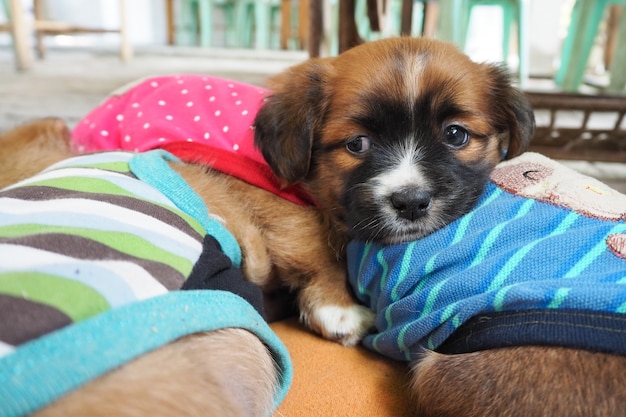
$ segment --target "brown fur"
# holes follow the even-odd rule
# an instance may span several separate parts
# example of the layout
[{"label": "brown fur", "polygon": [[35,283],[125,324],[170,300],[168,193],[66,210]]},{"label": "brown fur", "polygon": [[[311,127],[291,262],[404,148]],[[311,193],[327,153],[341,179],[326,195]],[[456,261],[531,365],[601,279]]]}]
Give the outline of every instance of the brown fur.
[{"label": "brown fur", "polygon": [[267,416],[273,408],[273,388],[277,381],[276,371],[272,359],[263,343],[254,335],[242,329],[225,329],[186,337],[147,354],[124,366],[69,394],[37,413],[37,417],[89,416],[96,417],[194,416],[230,416],[234,417]]},{"label": "brown fur", "polygon": [[[274,93],[257,118],[257,134],[260,138],[259,144],[268,162],[287,183],[303,182],[332,220],[334,230],[348,234],[345,218],[349,209],[340,198],[349,185],[349,175],[364,162],[357,156],[351,156],[345,151],[346,140],[353,136],[372,134],[359,124],[359,119],[380,112],[380,104],[396,100],[411,103],[428,93],[429,117],[435,119],[440,106],[452,100],[463,111],[452,120],[467,126],[479,140],[456,152],[455,157],[466,165],[482,161],[492,169],[504,153],[509,158],[522,153],[530,139],[535,125],[523,95],[509,85],[500,68],[471,62],[453,46],[429,40],[402,38],[366,44],[350,50],[336,58],[313,59],[274,78],[272,86]],[[626,358],[571,349],[527,346],[456,355],[443,355],[432,352],[425,353],[423,360],[413,365],[411,392],[415,399],[416,415],[436,417],[622,416],[626,407]]]},{"label": "brown fur", "polygon": [[[214,415],[239,417],[248,416],[266,416],[273,408],[273,394],[277,381],[277,372],[271,355],[263,343],[254,335],[239,329],[225,329],[186,337],[139,358],[69,394],[35,415],[49,417],[74,415],[135,417],[153,415],[200,416]],[[72,156],[68,131],[62,120],[50,118],[32,122],[0,135],[0,188],[33,175],[54,163]],[[238,237],[245,236],[243,250],[246,255],[245,267],[248,273],[267,278],[270,273],[270,261],[261,232],[252,224],[243,222],[235,223]],[[180,166],[181,175],[189,177],[190,182],[206,182],[201,188],[206,194],[211,186],[211,195],[222,193],[225,199],[229,193],[228,178],[219,176],[208,176],[200,166]],[[237,216],[244,220],[249,217],[236,203],[221,210],[225,218]]]}]

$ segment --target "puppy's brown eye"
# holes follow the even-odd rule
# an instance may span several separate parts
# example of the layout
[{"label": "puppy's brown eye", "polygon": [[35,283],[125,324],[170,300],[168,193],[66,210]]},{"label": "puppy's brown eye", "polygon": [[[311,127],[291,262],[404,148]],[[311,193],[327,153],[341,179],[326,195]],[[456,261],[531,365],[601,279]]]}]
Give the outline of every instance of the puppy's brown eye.
[{"label": "puppy's brown eye", "polygon": [[350,152],[354,154],[363,154],[369,150],[371,146],[371,142],[369,138],[364,136],[359,136],[349,140],[346,144],[346,149]]},{"label": "puppy's brown eye", "polygon": [[446,128],[444,133],[445,137],[445,141],[447,145],[453,148],[460,148],[464,146],[469,142],[470,136],[468,132],[463,127],[456,125],[451,125]]}]

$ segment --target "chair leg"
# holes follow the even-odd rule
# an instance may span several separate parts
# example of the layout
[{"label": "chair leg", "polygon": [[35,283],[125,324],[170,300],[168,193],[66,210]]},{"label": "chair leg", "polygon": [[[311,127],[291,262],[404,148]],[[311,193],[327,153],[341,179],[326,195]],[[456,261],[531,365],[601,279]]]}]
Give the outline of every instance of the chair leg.
[{"label": "chair leg", "polygon": [[528,24],[530,20],[530,0],[520,0],[518,3],[517,18],[517,27],[518,47],[519,65],[518,70],[520,88],[525,88],[528,82],[530,76],[529,71],[529,45],[528,36],[529,38]]},{"label": "chair leg", "polygon": [[[37,55],[39,59],[45,59],[45,52],[44,35],[39,30],[35,30]],[[34,18],[36,21],[40,20],[44,20],[43,4],[41,0],[33,0],[33,10]]]},{"label": "chair leg", "polygon": [[125,62],[129,61],[132,57],[133,53],[132,48],[130,44],[128,34],[127,27],[126,0],[119,0],[120,14],[120,35],[121,39],[120,52],[120,56],[121,60]]},{"label": "chair leg", "polygon": [[212,13],[213,5],[211,1],[199,1],[198,4],[199,28],[200,30],[200,46],[205,47],[210,47],[212,42],[211,36],[212,34],[212,25],[213,19]]},{"label": "chair leg", "polygon": [[588,60],[593,44],[607,1],[608,0],[577,0],[572,13],[571,21],[566,40],[563,48],[561,64],[555,78],[556,83],[561,86],[564,91],[569,92],[577,91],[582,81]]},{"label": "chair leg", "polygon": [[26,70],[32,67],[33,60],[33,55],[28,34],[28,28],[24,16],[24,11],[20,0],[11,0],[10,6],[11,20],[11,29],[16,59],[16,63],[18,70]]},{"label": "chair leg", "polygon": [[626,8],[622,10],[621,15],[619,19],[616,46],[610,69],[610,82],[607,91],[617,93],[623,91],[626,86]]}]

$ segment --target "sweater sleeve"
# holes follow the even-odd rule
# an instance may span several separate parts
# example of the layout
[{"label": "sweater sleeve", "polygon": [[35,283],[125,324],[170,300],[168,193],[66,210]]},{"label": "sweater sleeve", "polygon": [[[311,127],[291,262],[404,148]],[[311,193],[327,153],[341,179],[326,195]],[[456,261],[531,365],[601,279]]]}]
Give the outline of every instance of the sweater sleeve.
[{"label": "sweater sleeve", "polygon": [[265,316],[263,309],[263,300],[262,293],[259,287],[245,279],[241,270],[237,268],[233,267],[231,260],[223,253],[219,244],[212,236],[206,235],[204,239],[202,252],[198,261],[194,266],[190,275],[181,287],[181,290],[222,290],[231,292],[243,298],[251,304],[261,316]]}]

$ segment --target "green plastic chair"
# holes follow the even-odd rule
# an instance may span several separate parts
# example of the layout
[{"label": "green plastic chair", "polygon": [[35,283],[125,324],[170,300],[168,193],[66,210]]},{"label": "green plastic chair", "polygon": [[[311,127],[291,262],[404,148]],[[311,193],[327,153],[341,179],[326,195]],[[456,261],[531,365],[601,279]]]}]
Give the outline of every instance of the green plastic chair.
[{"label": "green plastic chair", "polygon": [[525,86],[529,76],[529,61],[528,30],[530,6],[529,0],[440,0],[441,8],[440,25],[438,37],[443,40],[455,43],[461,48],[465,48],[472,9],[476,6],[498,6],[502,8],[503,14],[503,26],[502,49],[504,60],[507,60],[509,53],[511,31],[514,24],[517,28],[518,51],[519,61],[518,73],[520,85]]},{"label": "green plastic chair", "polygon": [[234,28],[235,26],[235,7],[236,1],[222,0],[181,0],[177,2],[176,21],[176,43],[180,45],[199,45],[203,47],[208,47],[212,46],[213,38],[213,23],[214,19],[213,15],[214,9],[218,8],[222,9],[226,26],[225,39],[227,46],[235,46]]},{"label": "green plastic chair", "polygon": [[[280,0],[236,0],[235,13],[235,29],[237,33],[239,46],[249,48],[253,46],[257,49],[270,49],[273,43],[271,37],[273,27],[280,24]],[[274,42],[274,47],[276,47],[278,42]]]},{"label": "green plastic chair", "polygon": [[[562,50],[560,66],[555,76],[555,81],[565,92],[576,92],[581,85],[586,67],[597,32],[607,6],[613,4],[624,4],[626,0],[577,0],[572,11],[571,20]],[[622,13],[619,25],[620,26],[617,43],[617,49],[613,60],[611,72],[611,82],[608,90],[615,91],[623,90],[626,80],[626,34],[626,13]]]},{"label": "green plastic chair", "polygon": [[189,45],[199,45],[205,47],[212,46],[213,34],[214,10],[218,8],[222,10],[224,16],[225,34],[225,44],[229,47],[267,49],[271,47],[271,41],[272,23],[279,21],[280,0],[180,0],[177,16],[177,32],[176,40],[178,44]]}]

